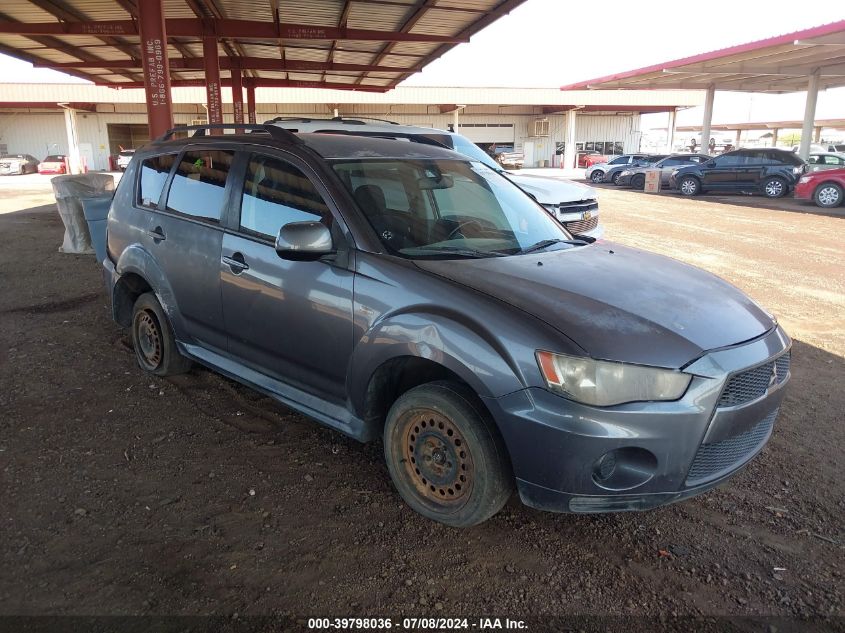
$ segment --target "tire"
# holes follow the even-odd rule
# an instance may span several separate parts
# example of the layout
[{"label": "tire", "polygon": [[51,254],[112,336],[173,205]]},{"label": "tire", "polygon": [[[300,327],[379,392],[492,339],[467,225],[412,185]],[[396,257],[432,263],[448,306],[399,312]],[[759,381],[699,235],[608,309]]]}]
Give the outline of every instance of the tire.
[{"label": "tire", "polygon": [[818,186],[814,192],[813,199],[816,205],[823,208],[832,208],[841,205],[843,201],[843,188],[835,183],[827,182]]},{"label": "tire", "polygon": [[616,171],[611,178],[611,183],[616,186],[618,186],[618,182],[621,175],[621,171]]},{"label": "tire", "polygon": [[689,196],[694,196],[699,194],[701,190],[701,185],[697,178],[690,176],[685,176],[678,183],[678,189],[682,195]]},{"label": "tire", "polygon": [[774,199],[782,197],[788,192],[788,185],[784,180],[778,177],[769,177],[762,184],[762,192],[765,197]]},{"label": "tire", "polygon": [[168,376],[184,373],[191,368],[192,362],[180,354],[178,350],[172,328],[154,293],[141,294],[134,303],[131,327],[131,338],[139,366],[146,371],[159,376]]},{"label": "tire", "polygon": [[408,391],[398,398],[389,411],[384,431],[384,445],[385,457],[391,478],[400,495],[409,506],[424,517],[454,527],[469,527],[483,522],[501,510],[512,494],[514,482],[507,453],[500,435],[478,399],[470,390],[457,383],[438,381],[419,386]]},{"label": "tire", "polygon": [[637,174],[631,178],[631,188],[639,190],[644,190],[645,186],[645,175]]},{"label": "tire", "polygon": [[598,184],[604,181],[604,172],[600,170],[596,170],[591,173],[590,179],[593,183]]}]

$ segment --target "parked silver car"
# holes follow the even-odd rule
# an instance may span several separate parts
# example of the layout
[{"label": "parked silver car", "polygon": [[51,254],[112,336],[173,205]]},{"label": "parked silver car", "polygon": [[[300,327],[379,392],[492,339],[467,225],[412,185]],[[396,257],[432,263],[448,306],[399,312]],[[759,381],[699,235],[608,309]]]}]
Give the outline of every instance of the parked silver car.
[{"label": "parked silver car", "polygon": [[39,160],[32,156],[27,154],[13,154],[0,157],[0,175],[5,175],[16,174],[21,175],[29,173],[36,173],[38,169]]},{"label": "parked silver car", "polygon": [[698,154],[673,154],[651,165],[642,165],[632,166],[620,172],[615,183],[621,187],[629,187],[642,190],[645,186],[646,172],[650,170],[660,170],[661,188],[668,188],[671,175],[674,170],[682,166],[700,164],[710,159],[710,155]]},{"label": "parked silver car", "polygon": [[[615,184],[614,175],[620,173],[622,169],[615,168],[624,168],[633,164],[647,157],[647,154],[625,154],[611,159],[605,163],[598,163],[588,167],[585,173],[585,178],[590,181],[597,184],[607,181]],[[607,175],[610,170],[614,170],[608,178]]]},{"label": "parked silver car", "polygon": [[810,172],[834,169],[840,169],[845,168],[845,153],[833,152],[820,152],[809,154],[808,163]]}]

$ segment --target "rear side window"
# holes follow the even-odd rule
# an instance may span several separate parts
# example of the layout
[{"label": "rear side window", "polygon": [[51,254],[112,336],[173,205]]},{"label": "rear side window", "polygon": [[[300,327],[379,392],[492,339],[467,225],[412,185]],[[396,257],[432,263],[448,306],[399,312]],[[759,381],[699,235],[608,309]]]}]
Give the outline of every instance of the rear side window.
[{"label": "rear side window", "polygon": [[242,232],[273,240],[283,225],[291,222],[316,221],[331,227],[332,219],[331,213],[323,198],[311,181],[300,169],[284,160],[269,156],[253,155],[249,162],[244,184],[241,205],[240,227]]},{"label": "rear side window", "polygon": [[215,222],[220,222],[223,207],[226,181],[234,156],[234,152],[219,150],[193,150],[182,153],[169,192],[167,202],[167,210]]},{"label": "rear side window", "polygon": [[141,165],[138,193],[138,204],[145,207],[156,208],[160,199],[161,194],[175,159],[175,155],[171,154],[151,157],[144,160]]}]

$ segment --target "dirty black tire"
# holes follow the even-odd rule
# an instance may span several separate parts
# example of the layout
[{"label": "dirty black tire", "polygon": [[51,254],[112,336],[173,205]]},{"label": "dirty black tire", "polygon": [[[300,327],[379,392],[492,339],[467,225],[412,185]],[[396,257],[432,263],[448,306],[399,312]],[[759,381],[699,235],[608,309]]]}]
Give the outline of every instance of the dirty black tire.
[{"label": "dirty black tire", "polygon": [[831,182],[827,182],[818,186],[814,193],[813,199],[816,205],[823,208],[832,208],[841,205],[845,196],[843,196],[843,188],[835,183]]},{"label": "dirty black tire", "polygon": [[384,431],[385,458],[393,482],[401,496],[410,507],[427,518],[454,527],[468,527],[481,523],[499,512],[513,493],[514,483],[508,456],[501,436],[478,398],[465,386],[450,381],[438,381],[415,387],[399,397],[389,411]]},{"label": "dirty black tire", "polygon": [[645,176],[639,174],[632,177],[631,181],[631,185],[633,189],[640,190],[644,190],[645,186]]},{"label": "dirty black tire", "polygon": [[769,177],[762,184],[762,191],[764,196],[768,198],[779,198],[784,196],[788,192],[789,188],[787,183],[784,179],[777,177]]},{"label": "dirty black tire", "polygon": [[621,175],[621,171],[616,171],[611,178],[611,183],[614,185],[618,186],[618,181]]},{"label": "dirty black tire", "polygon": [[159,376],[168,376],[184,373],[191,368],[192,362],[179,353],[171,325],[154,293],[149,292],[139,296],[134,303],[131,327],[131,338],[139,366],[146,371]]},{"label": "dirty black tire", "polygon": [[684,176],[678,183],[677,188],[683,196],[694,196],[701,193],[701,185],[699,180],[692,176]]}]

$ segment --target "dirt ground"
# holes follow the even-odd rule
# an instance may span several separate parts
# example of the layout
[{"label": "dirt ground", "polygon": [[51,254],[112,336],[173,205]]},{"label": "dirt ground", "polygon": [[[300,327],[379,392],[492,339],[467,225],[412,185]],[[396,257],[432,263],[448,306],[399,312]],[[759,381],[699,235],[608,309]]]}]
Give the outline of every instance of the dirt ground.
[{"label": "dirt ground", "polygon": [[638,615],[762,615],[843,618],[845,484],[842,479],[845,407],[845,217],[768,208],[768,201],[694,199],[601,189],[601,212],[608,239],[664,253],[710,270],[731,281],[776,314],[794,340],[793,379],[770,444],[751,465],[722,488],[688,501],[646,513],[588,516],[547,514],[527,509],[514,498],[501,514],[477,528],[459,531],[428,522],[405,507],[391,486],[378,444],[362,446],[203,368],[171,380],[152,379],[136,366],[125,332],[112,322],[95,258],[60,254],[62,227],[44,180],[34,176],[0,181],[0,513],[0,614],[215,614],[313,616],[526,616],[589,614]]}]

